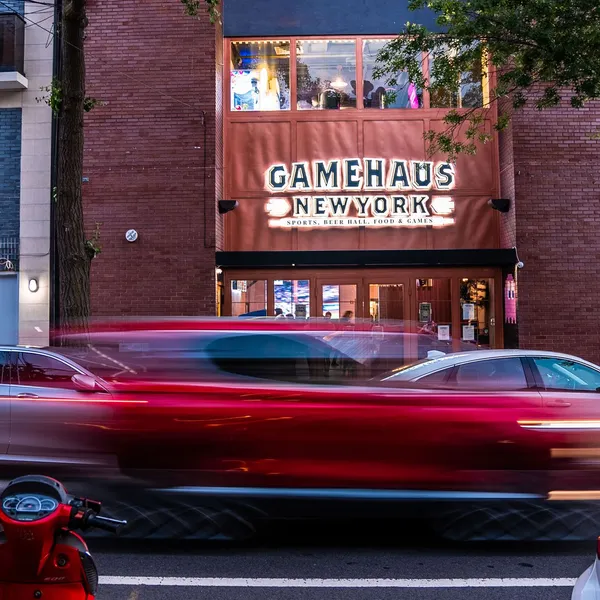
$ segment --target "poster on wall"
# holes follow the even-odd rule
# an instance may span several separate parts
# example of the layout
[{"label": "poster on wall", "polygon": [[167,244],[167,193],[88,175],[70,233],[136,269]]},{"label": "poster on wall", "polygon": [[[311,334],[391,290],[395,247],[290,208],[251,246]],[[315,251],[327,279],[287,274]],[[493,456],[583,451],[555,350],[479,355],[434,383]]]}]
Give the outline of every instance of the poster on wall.
[{"label": "poster on wall", "polygon": [[450,325],[438,325],[438,340],[441,341],[449,341],[450,339]]},{"label": "poster on wall", "polygon": [[470,303],[465,303],[462,308],[463,312],[463,320],[467,320],[470,321],[475,319],[475,305]]},{"label": "poster on wall", "polygon": [[304,304],[296,304],[295,309],[295,314],[296,318],[306,318],[307,316],[307,306]]},{"label": "poster on wall", "polygon": [[468,325],[466,325],[462,327],[462,337],[463,341],[475,341],[475,330],[474,326]]},{"label": "poster on wall", "polygon": [[431,303],[425,302],[419,303],[419,322],[424,323],[428,323],[431,319]]}]

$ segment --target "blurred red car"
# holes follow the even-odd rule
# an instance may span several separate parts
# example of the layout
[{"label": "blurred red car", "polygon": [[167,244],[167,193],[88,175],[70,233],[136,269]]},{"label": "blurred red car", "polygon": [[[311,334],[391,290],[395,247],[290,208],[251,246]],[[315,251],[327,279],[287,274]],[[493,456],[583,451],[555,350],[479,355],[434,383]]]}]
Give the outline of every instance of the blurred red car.
[{"label": "blurred red car", "polygon": [[[447,536],[471,539],[488,536],[491,523],[494,537],[509,539],[544,536],[571,538],[592,534],[593,505],[582,505],[579,500],[596,500],[593,490],[599,489],[600,408],[592,400],[574,403],[570,411],[547,401],[535,378],[520,391],[432,390],[411,383],[392,387],[359,377],[361,370],[371,378],[378,364],[364,360],[371,350],[359,333],[354,345],[330,344],[335,325],[308,325],[301,329],[285,323],[249,322],[234,329],[222,321],[98,326],[91,334],[92,348],[72,360],[40,350],[5,349],[4,373],[8,373],[11,413],[7,420],[10,433],[3,460],[7,470],[35,470],[62,478],[93,474],[118,486],[136,487],[140,506],[121,506],[125,516],[154,514],[157,503],[178,514],[184,535],[198,532],[198,517],[204,524],[233,518],[236,526],[259,518],[321,516],[330,511],[355,515],[407,514],[410,509],[439,523]],[[552,514],[553,531],[548,533],[542,525],[531,516]],[[22,391],[29,377],[47,391],[33,394]],[[61,367],[48,368],[50,359],[62,363]],[[508,514],[510,526],[497,526]]]}]

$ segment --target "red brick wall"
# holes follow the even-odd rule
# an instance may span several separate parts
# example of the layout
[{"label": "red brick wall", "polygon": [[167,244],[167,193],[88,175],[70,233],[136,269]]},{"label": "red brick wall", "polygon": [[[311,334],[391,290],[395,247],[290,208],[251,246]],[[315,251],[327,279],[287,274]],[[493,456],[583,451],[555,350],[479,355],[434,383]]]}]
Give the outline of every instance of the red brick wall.
[{"label": "red brick wall", "polygon": [[[501,141],[502,169],[510,169],[511,158],[514,168],[514,212],[516,228],[512,234],[509,219],[504,222],[504,239],[508,246],[514,238],[524,268],[518,271],[518,309],[520,346],[524,348],[545,349],[572,353],[600,363],[600,215],[598,211],[600,204],[600,140],[592,138],[600,131],[600,102],[591,103],[583,110],[571,109],[566,101],[559,108],[542,112],[529,108],[515,114],[512,128]],[[508,181],[503,187],[504,193],[511,193]]]},{"label": "red brick wall", "polygon": [[[216,110],[217,92],[215,87],[216,49],[221,46],[219,29],[209,23],[207,15],[197,20],[186,16],[179,0],[120,0],[116,2],[92,1],[88,2],[89,24],[86,46],[88,94],[105,102],[105,106],[97,107],[87,116],[85,124],[85,175],[90,181],[84,184],[86,220],[89,232],[100,222],[102,253],[94,260],[92,270],[92,307],[94,315],[202,315],[215,313],[215,240],[217,191],[220,187],[220,171],[215,169],[215,148],[220,142],[222,128]],[[125,231],[131,228],[138,230],[139,240],[133,244],[125,241]]]}]

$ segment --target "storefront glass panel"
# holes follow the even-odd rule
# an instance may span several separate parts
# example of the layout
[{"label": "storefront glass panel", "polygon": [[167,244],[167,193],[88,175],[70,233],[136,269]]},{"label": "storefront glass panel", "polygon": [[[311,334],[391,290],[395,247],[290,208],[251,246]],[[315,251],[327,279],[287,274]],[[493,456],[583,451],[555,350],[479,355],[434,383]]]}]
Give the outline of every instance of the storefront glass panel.
[{"label": "storefront glass panel", "polygon": [[408,73],[404,72],[398,73],[396,77],[397,83],[392,86],[387,83],[386,79],[377,79],[372,75],[377,65],[377,55],[389,40],[368,39],[363,41],[363,108],[371,108],[386,109],[390,108],[415,109],[423,107],[422,90],[417,89],[415,85],[410,83]]},{"label": "storefront glass panel", "polygon": [[290,110],[290,41],[268,41],[232,42],[231,47],[230,84],[231,88],[231,110],[236,111],[269,111]]},{"label": "storefront glass panel", "polygon": [[274,280],[274,303],[276,316],[280,314],[288,318],[298,318],[304,319],[310,316],[310,280]]},{"label": "storefront glass panel", "polygon": [[231,296],[232,316],[250,315],[263,316],[267,314],[267,280],[231,280]]},{"label": "storefront glass panel", "polygon": [[357,296],[357,285],[353,284],[324,284],[322,287],[322,312],[324,317],[334,319],[352,319],[356,316]]},{"label": "storefront glass panel", "polygon": [[313,110],[351,108],[356,108],[356,40],[339,39],[337,40],[310,40],[298,41],[296,49],[297,55],[297,109],[302,110]]},{"label": "storefront glass panel", "polygon": [[475,279],[463,278],[460,285],[461,323],[461,342],[471,344],[481,348],[495,348],[494,279]]}]

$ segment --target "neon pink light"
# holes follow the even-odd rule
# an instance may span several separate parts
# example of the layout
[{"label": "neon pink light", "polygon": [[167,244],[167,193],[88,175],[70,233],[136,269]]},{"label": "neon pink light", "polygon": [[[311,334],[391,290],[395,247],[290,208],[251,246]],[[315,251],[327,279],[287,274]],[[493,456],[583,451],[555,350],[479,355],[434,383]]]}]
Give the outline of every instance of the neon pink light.
[{"label": "neon pink light", "polygon": [[508,275],[505,282],[505,322],[508,323],[516,324],[517,320],[516,305],[516,285],[512,275]]}]

